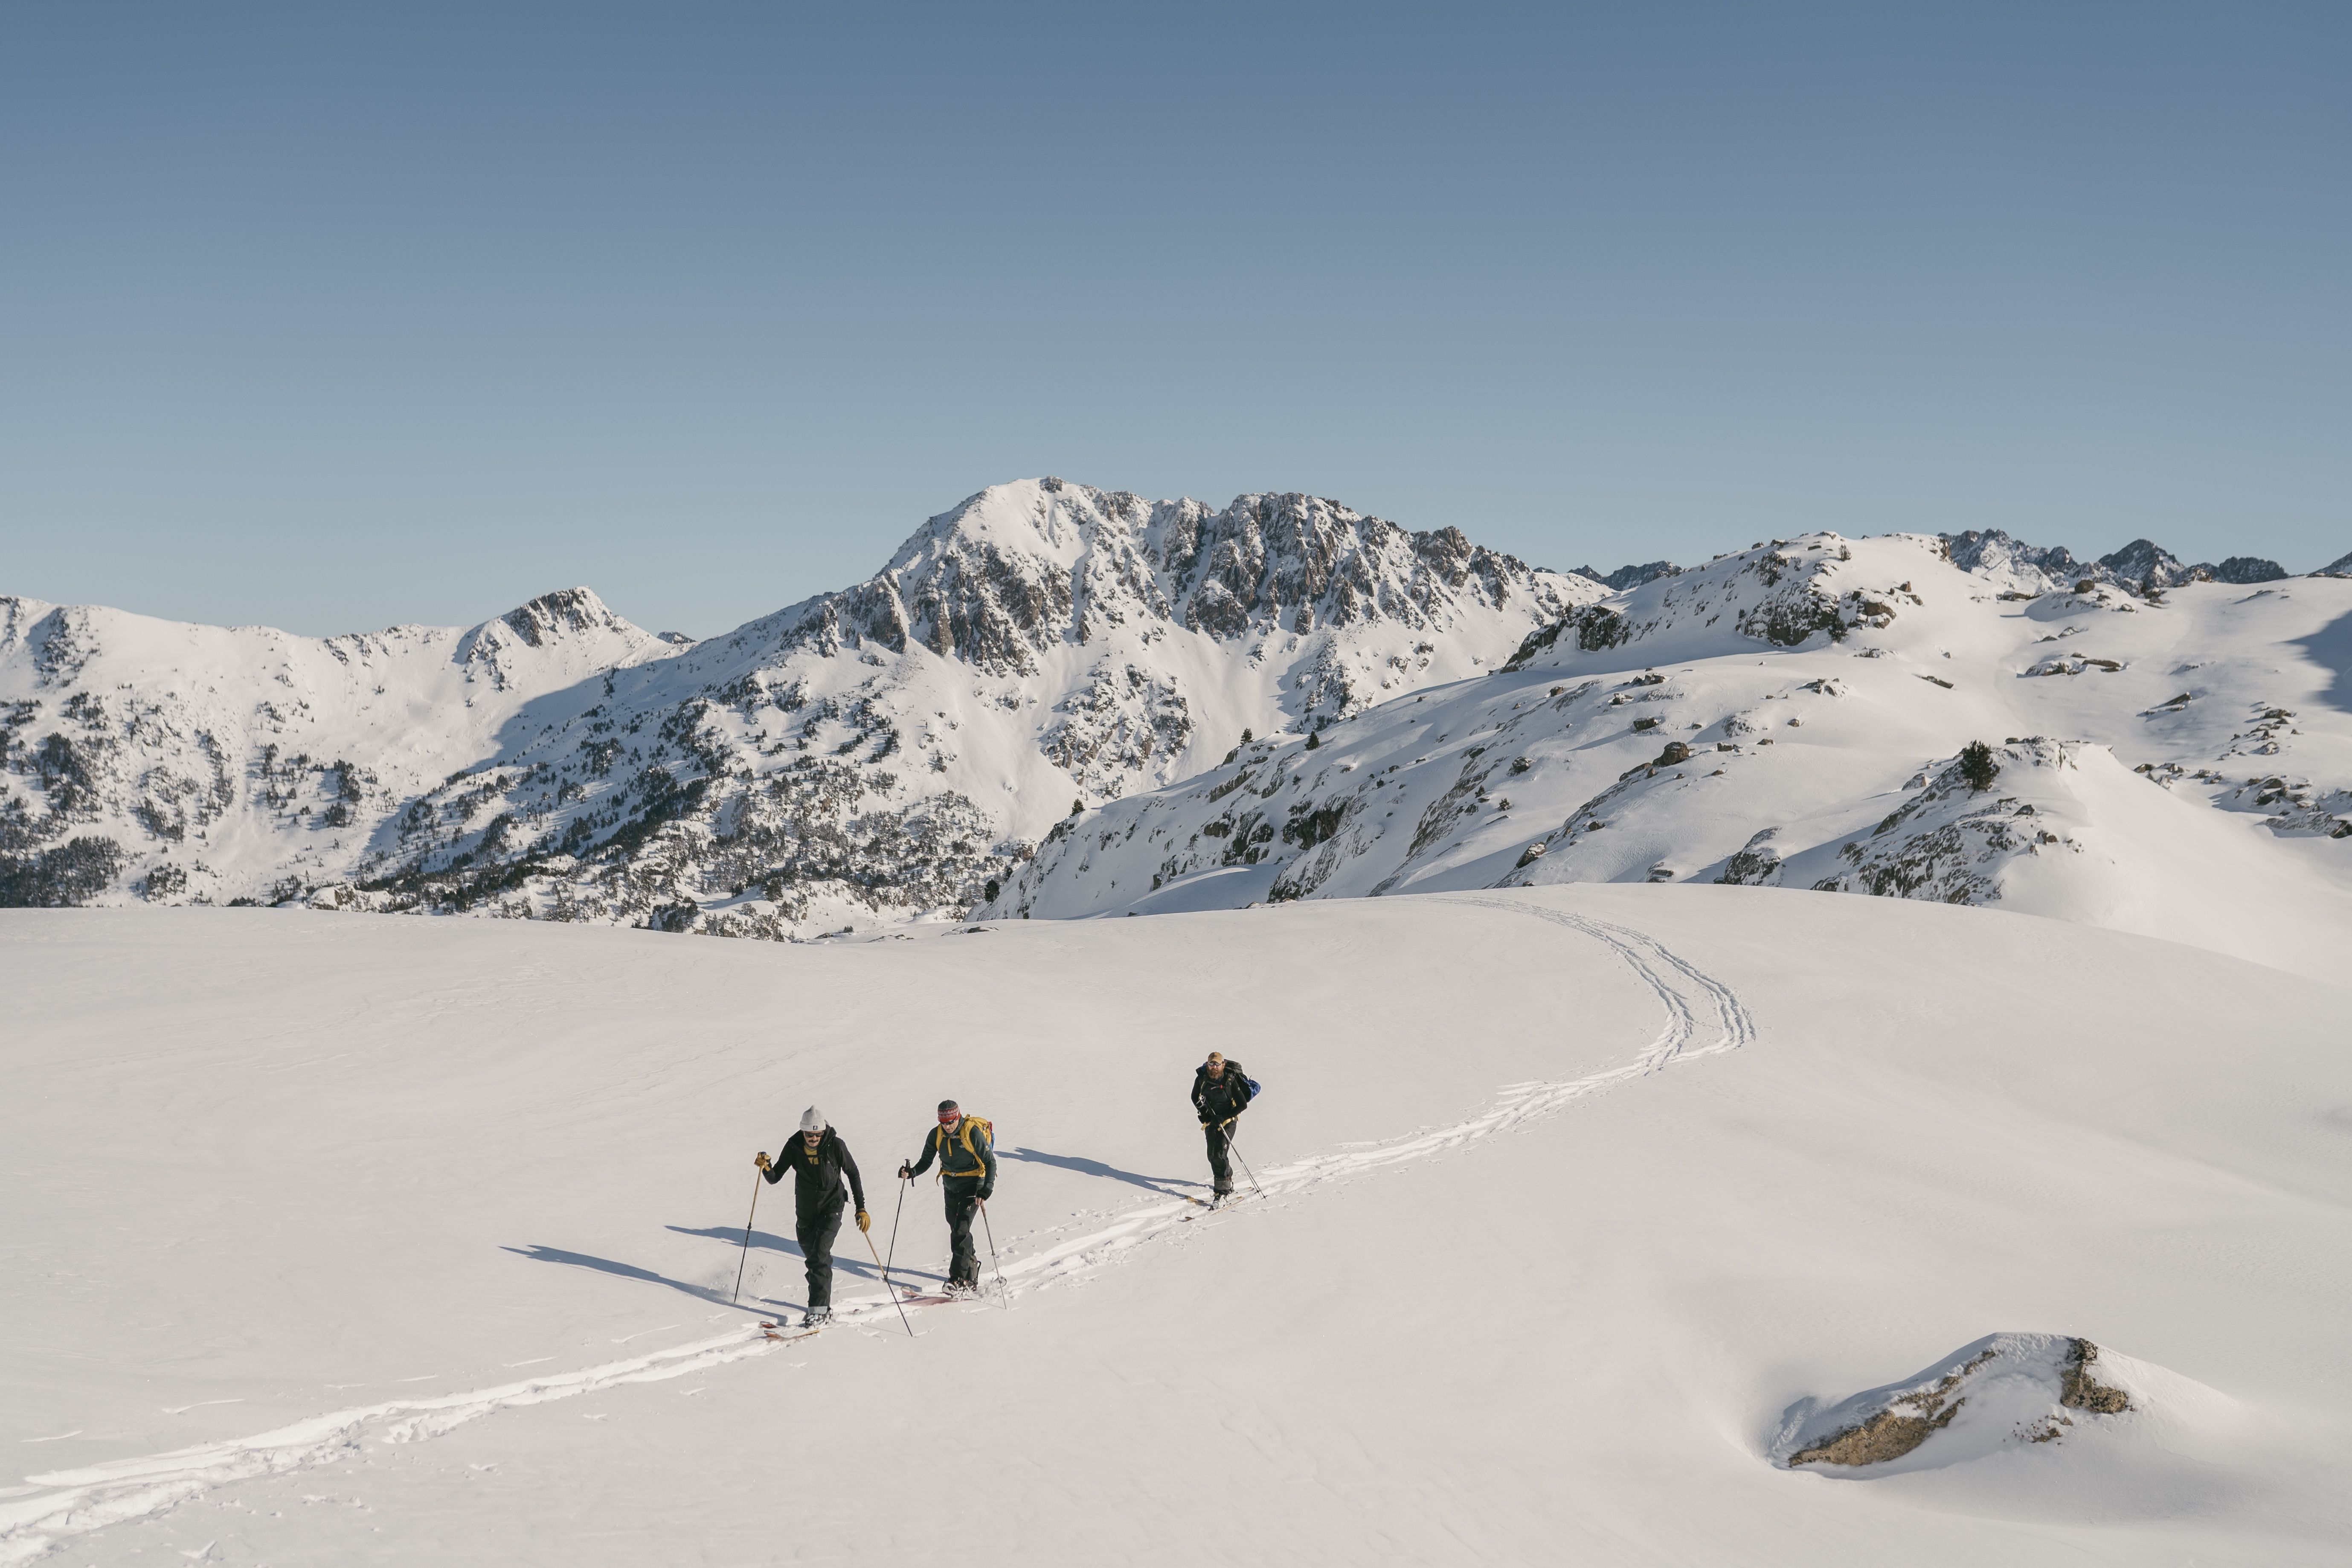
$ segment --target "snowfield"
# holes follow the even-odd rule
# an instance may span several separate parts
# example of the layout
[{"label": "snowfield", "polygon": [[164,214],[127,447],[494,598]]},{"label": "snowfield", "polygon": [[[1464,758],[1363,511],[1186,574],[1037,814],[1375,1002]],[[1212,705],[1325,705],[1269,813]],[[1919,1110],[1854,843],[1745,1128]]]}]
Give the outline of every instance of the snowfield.
[{"label": "snowfield", "polygon": [[[982,1563],[2343,1563],[2352,1531],[2352,1360],[2341,1322],[2352,1279],[2352,1077],[2341,985],[2141,934],[2010,912],[1761,887],[1578,883],[1076,922],[1004,920],[828,945],[698,942],[648,931],[262,910],[137,909],[0,911],[5,1115],[0,1133],[0,1563],[744,1563],[961,1558]],[[752,1170],[814,1100],[859,1158],[886,1247],[895,1184],[943,1094],[995,1121],[1005,1165],[991,1214],[1005,1296],[916,1312],[910,1339],[845,1228],[839,1325],[790,1345],[758,1337],[802,1286],[782,1189],[762,1191],[741,1307],[730,1304]],[[1224,1049],[1266,1087],[1238,1142],[1264,1194],[1203,1215],[1202,1141],[1182,1097],[1207,1049]],[[906,1199],[897,1260],[916,1284],[944,1271],[945,1229],[928,1184]]]}]

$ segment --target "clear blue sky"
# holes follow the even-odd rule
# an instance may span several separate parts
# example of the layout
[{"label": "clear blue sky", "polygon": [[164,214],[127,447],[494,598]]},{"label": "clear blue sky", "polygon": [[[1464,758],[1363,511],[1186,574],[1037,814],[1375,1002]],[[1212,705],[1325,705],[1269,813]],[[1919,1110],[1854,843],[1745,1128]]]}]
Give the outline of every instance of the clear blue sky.
[{"label": "clear blue sky", "polygon": [[314,632],[481,619],[544,589],[584,581],[639,622],[702,635],[871,573],[922,519],[992,481],[1047,472],[1156,497],[1306,489],[1422,529],[1447,525],[1550,566],[1703,556],[1780,532],[1996,527],[2095,554],[2144,533],[2191,558],[2263,553],[2306,571],[2352,545],[2352,5],[2323,5],[1160,6],[18,5],[0,9],[0,592]]}]

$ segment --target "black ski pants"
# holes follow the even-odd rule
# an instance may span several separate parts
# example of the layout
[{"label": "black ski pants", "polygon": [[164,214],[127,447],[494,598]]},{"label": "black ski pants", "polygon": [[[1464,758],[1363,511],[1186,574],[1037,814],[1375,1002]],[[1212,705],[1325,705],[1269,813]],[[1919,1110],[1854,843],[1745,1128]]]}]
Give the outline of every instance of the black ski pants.
[{"label": "black ski pants", "polygon": [[835,1203],[814,1215],[796,1220],[796,1238],[804,1258],[807,1289],[807,1304],[810,1310],[829,1308],[834,1270],[832,1255],[834,1243],[843,1221],[844,1206]]},{"label": "black ski pants", "polygon": [[1229,1159],[1230,1148],[1234,1124],[1232,1120],[1219,1123],[1213,1123],[1206,1130],[1207,1155],[1214,1180],[1213,1190],[1218,1194],[1231,1194],[1233,1187],[1233,1177]]},{"label": "black ski pants", "polygon": [[952,1242],[950,1280],[976,1288],[981,1275],[971,1230],[977,1210],[980,1179],[971,1177],[947,1177],[943,1182],[945,1214]]}]

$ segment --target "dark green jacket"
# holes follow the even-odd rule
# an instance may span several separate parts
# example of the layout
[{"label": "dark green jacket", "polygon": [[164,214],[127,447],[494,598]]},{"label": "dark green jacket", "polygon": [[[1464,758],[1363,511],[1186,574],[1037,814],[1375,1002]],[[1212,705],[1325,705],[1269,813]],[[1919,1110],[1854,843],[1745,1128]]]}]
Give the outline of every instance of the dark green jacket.
[{"label": "dark green jacket", "polygon": [[951,1133],[947,1128],[935,1126],[926,1142],[920,1159],[911,1166],[912,1175],[919,1176],[930,1167],[935,1157],[940,1160],[941,1174],[948,1179],[980,1179],[983,1197],[992,1192],[999,1170],[990,1136],[976,1125],[970,1126],[971,1149],[966,1151],[963,1135],[971,1119],[966,1117]]}]

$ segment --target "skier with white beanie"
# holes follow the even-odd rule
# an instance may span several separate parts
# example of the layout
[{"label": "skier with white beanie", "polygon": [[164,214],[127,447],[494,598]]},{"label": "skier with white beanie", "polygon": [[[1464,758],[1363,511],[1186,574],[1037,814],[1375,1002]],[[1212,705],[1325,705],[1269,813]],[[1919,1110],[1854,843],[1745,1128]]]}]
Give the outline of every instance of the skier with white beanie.
[{"label": "skier with white beanie", "polygon": [[814,1327],[831,1321],[832,1247],[841,1222],[845,1198],[855,1195],[856,1223],[862,1233],[870,1226],[860,1173],[852,1154],[816,1107],[811,1106],[801,1120],[799,1139],[788,1142],[783,1156],[774,1164],[764,1151],[754,1161],[771,1185],[781,1180],[788,1167],[795,1173],[796,1237],[804,1258],[808,1291],[804,1326]]}]

